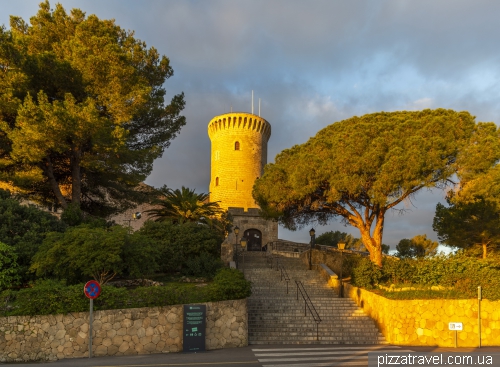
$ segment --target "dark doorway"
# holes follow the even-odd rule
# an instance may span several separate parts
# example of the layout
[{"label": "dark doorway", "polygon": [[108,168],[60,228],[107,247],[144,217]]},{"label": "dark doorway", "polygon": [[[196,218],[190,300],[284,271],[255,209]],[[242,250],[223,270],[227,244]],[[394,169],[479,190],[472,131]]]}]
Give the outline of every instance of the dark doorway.
[{"label": "dark doorway", "polygon": [[262,235],[260,231],[256,229],[249,229],[244,232],[244,236],[245,236],[248,242],[247,243],[247,251],[261,251],[262,249]]}]

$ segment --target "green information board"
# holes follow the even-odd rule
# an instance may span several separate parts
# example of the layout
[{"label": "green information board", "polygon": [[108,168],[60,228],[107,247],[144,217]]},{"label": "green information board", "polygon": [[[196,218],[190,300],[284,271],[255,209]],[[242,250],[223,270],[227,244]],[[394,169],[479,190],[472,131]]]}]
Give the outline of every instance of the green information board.
[{"label": "green information board", "polygon": [[183,330],[183,352],[201,352],[205,351],[206,323],[206,305],[184,305]]}]

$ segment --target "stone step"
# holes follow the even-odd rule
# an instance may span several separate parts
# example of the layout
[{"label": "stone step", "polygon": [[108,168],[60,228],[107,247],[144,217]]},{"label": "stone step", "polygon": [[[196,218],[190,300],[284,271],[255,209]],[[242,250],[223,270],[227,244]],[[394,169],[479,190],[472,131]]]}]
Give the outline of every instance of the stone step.
[{"label": "stone step", "polygon": [[[306,265],[298,258],[278,258],[279,263],[286,269],[289,281],[282,278],[281,272],[276,269],[276,259],[272,259],[273,269],[262,253],[245,253],[245,265],[243,271],[246,279],[252,281],[252,295],[247,302],[248,312],[249,344],[384,344],[385,340],[379,332],[374,323],[350,298],[338,298],[338,293],[327,285],[316,270],[308,270]],[[301,296],[297,299],[297,291],[296,280],[300,280],[320,317],[323,321],[317,324],[311,316],[308,309],[304,317],[304,301]],[[238,264],[242,264],[242,256]],[[316,333],[320,334],[316,341]]]}]

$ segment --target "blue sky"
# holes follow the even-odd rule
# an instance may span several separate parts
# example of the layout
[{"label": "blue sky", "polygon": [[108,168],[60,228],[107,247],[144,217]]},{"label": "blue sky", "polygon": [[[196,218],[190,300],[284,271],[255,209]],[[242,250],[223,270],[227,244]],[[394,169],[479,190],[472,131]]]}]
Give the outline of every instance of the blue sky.
[{"label": "blue sky", "polygon": [[[207,193],[210,176],[210,142],[207,135],[207,124],[213,116],[230,111],[251,111],[251,90],[257,100],[262,98],[262,116],[271,123],[273,131],[269,144],[269,162],[282,150],[304,142],[325,126],[348,117],[379,111],[413,110],[439,107],[470,111],[480,121],[500,121],[500,48],[500,33],[497,28],[500,5],[498,1],[440,0],[393,0],[365,1],[317,0],[312,2],[289,0],[201,0],[197,1],[163,0],[134,1],[126,0],[97,0],[74,1],[59,1],[68,10],[75,7],[104,19],[114,18],[121,27],[135,31],[136,36],[169,57],[175,74],[166,84],[169,97],[184,91],[187,103],[184,113],[188,122],[160,160],[156,161],[151,175],[146,182],[154,186],[189,187]],[[406,214],[388,213],[383,240],[394,248],[400,239],[426,233],[430,238],[437,239],[431,227],[436,203],[444,201],[444,193],[436,191],[419,193],[413,201],[401,206],[407,209]],[[38,1],[3,2],[0,23],[9,28],[9,15],[17,15],[27,20],[38,11]],[[300,241],[308,241],[308,231],[291,232],[280,229],[280,237]],[[327,227],[317,229],[318,234],[328,230],[341,230],[359,236],[356,229],[333,223]]]}]

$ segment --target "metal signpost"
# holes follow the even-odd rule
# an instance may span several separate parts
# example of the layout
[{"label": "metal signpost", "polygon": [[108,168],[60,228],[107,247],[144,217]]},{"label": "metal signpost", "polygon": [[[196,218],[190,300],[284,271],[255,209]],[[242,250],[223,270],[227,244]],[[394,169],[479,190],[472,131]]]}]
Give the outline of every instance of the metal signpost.
[{"label": "metal signpost", "polygon": [[463,324],[460,322],[449,322],[449,330],[454,330],[455,332],[455,348],[457,348],[457,335],[458,331],[462,331],[463,329]]},{"label": "metal signpost", "polygon": [[479,344],[479,348],[481,348],[481,306],[482,294],[482,290],[481,286],[478,286],[478,332]]},{"label": "metal signpost", "polygon": [[206,323],[206,305],[184,305],[183,332],[183,352],[189,352],[193,353],[205,351],[205,341],[206,333],[205,335]]},{"label": "metal signpost", "polygon": [[95,280],[91,280],[85,284],[84,289],[84,293],[86,297],[90,299],[90,304],[89,327],[89,358],[92,358],[92,335],[93,313],[93,300],[99,296],[101,292],[101,287],[99,283]]}]

